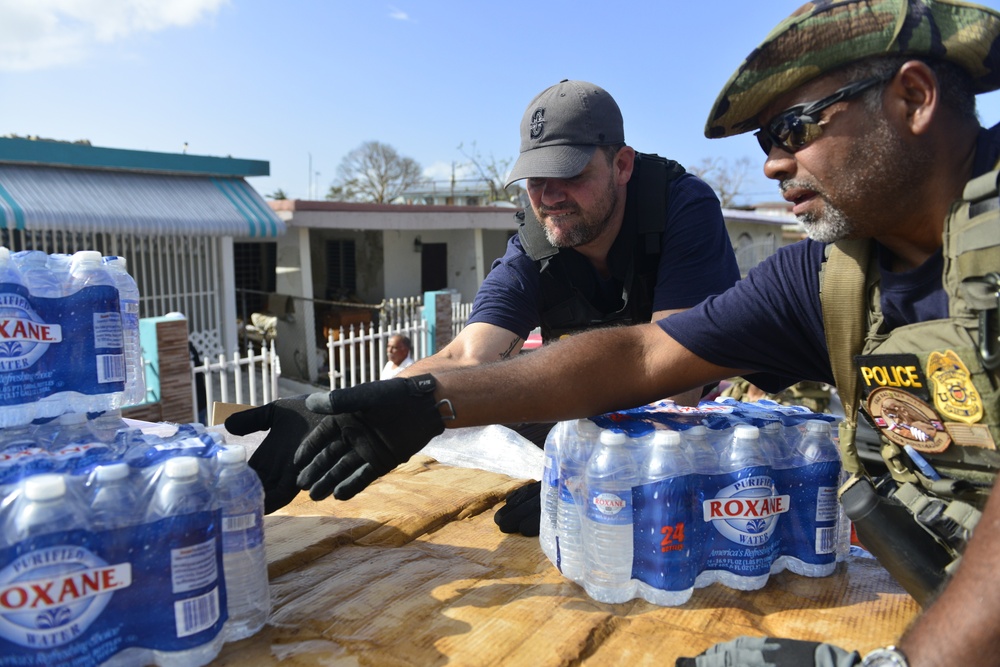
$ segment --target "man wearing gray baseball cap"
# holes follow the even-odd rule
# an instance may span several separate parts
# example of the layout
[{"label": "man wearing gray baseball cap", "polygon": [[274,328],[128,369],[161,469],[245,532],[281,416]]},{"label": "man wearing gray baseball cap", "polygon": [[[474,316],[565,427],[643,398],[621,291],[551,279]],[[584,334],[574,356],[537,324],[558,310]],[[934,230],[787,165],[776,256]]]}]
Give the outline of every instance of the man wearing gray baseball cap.
[{"label": "man wearing gray baseball cap", "polygon": [[[590,82],[564,80],[544,90],[530,102],[520,123],[520,154],[506,185],[525,178],[530,205],[525,205],[519,231],[510,240],[503,258],[497,259],[478,292],[467,325],[453,341],[434,355],[414,363],[399,374],[399,378],[488,363],[517,355],[531,331],[540,326],[544,341],[603,326],[649,322],[686,310],[732,286],[740,276],[717,197],[709,186],[676,163],[651,154],[643,154],[626,145],[622,113],[610,93]],[[501,531],[537,535],[539,527],[539,485],[521,488],[495,516]],[[262,473],[270,511],[288,503],[299,490],[270,458]],[[539,445],[552,425],[508,424]],[[249,410],[233,421],[247,421],[240,431],[270,427],[271,420]],[[678,402],[697,404],[700,389],[677,397]],[[266,439],[259,460],[271,450]],[[275,411],[285,405],[280,401],[270,404]]]}]

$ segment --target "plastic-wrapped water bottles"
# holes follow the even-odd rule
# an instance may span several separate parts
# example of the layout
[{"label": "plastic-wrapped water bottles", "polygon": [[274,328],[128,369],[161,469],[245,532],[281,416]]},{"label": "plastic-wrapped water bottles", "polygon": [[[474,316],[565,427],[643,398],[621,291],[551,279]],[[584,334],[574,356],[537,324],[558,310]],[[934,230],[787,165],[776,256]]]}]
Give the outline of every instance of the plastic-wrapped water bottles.
[{"label": "plastic-wrapped water bottles", "polygon": [[570,424],[567,430],[566,438],[560,448],[559,471],[559,500],[557,510],[556,545],[556,557],[553,561],[566,578],[579,582],[583,582],[585,562],[582,517],[586,500],[584,496],[584,475],[587,463],[598,439],[600,428],[590,419],[582,419]]},{"label": "plastic-wrapped water bottles", "polygon": [[666,606],[681,605],[691,597],[700,559],[702,531],[697,528],[696,482],[692,475],[693,467],[685,452],[679,432],[660,429],[654,432],[639,480],[640,486],[633,495],[635,532],[637,541],[634,545],[634,571],[637,576],[637,594],[651,603]]},{"label": "plastic-wrapped water bottles", "polygon": [[629,438],[626,434],[604,429],[600,434],[599,442],[586,466],[585,485],[587,502],[585,515],[585,541],[586,568],[583,587],[591,597],[598,601],[611,603],[624,602],[635,596],[635,586],[632,581],[633,543],[633,515],[632,488],[639,480],[638,466],[629,448]]},{"label": "plastic-wrapped water bottles", "polygon": [[23,482],[23,497],[11,516],[5,531],[5,543],[10,544],[47,534],[87,528],[87,518],[76,499],[69,495],[65,475],[50,473],[32,476]]},{"label": "plastic-wrapped water bottles", "polygon": [[560,451],[570,432],[570,422],[559,422],[548,432],[544,446],[544,464],[541,484],[539,542],[543,553],[553,562],[557,561],[556,550],[556,537],[559,497],[559,473]]},{"label": "plastic-wrapped water bottles", "polygon": [[56,451],[67,445],[83,443],[94,440],[94,436],[89,427],[86,413],[69,412],[60,415],[50,427],[42,431],[48,438],[44,445],[51,451]]},{"label": "plastic-wrapped water bottles", "polygon": [[111,287],[113,296],[102,302],[96,303],[93,315],[96,329],[94,341],[94,384],[70,396],[70,408],[76,412],[101,412],[121,407],[125,378],[124,343],[117,286],[103,263],[101,254],[96,251],[79,251],[73,255],[70,267],[70,277],[67,295],[71,295],[90,287]]},{"label": "plastic-wrapped water bottles", "polygon": [[124,349],[126,380],[122,401],[123,405],[137,405],[144,402],[146,396],[145,373],[139,334],[139,304],[140,294],[137,284],[127,271],[127,261],[124,257],[110,256],[103,259],[118,290],[124,340]]},{"label": "plastic-wrapped water bottles", "polygon": [[[196,587],[188,582],[178,591],[174,589],[175,599],[161,603],[168,603],[176,609],[198,610],[198,613],[179,612],[176,618],[174,632],[177,643],[186,646],[175,650],[155,650],[154,655],[158,667],[191,667],[205,665],[213,659],[221,649],[225,636],[221,632],[206,638],[218,618],[219,600],[218,590],[219,572],[200,576]],[[210,511],[214,502],[208,486],[202,477],[198,458],[191,456],[178,456],[166,460],[162,467],[162,476],[156,486],[147,515],[148,520],[166,519]],[[166,546],[172,554],[176,552],[197,552],[206,550],[202,543],[190,543],[186,531],[173,536]],[[186,555],[171,559],[171,567],[182,567],[191,572],[192,564],[176,562],[181,558],[191,558]],[[206,564],[210,562],[206,554],[197,559]]]},{"label": "plastic-wrapped water bottles", "polygon": [[[721,489],[712,498],[706,499],[709,508],[707,513],[717,533],[713,535],[715,543],[707,558],[704,569],[697,579],[696,586],[701,587],[716,582],[737,590],[755,590],[764,586],[769,578],[771,562],[769,538],[776,528],[776,518],[773,514],[775,490],[766,459],[761,451],[758,428],[748,424],[739,424],[734,427],[730,442],[720,454],[720,477],[726,476],[715,483]],[[738,551],[733,549],[732,545],[739,545]]]},{"label": "plastic-wrapped water bottles", "polygon": [[[33,315],[30,311],[29,293],[23,282],[23,278],[7,248],[0,246],[0,290],[4,295],[4,317],[10,321],[4,328],[0,343],[4,348],[4,360],[11,363],[10,368],[19,368],[29,359],[33,361],[40,347],[23,325],[32,320]],[[30,423],[36,416],[35,396],[23,400],[19,395],[23,390],[18,388],[16,383],[9,383],[16,386],[4,387],[2,406],[0,410],[0,427],[10,427]]]},{"label": "plastic-wrapped water bottles", "polygon": [[227,591],[228,619],[226,626],[226,641],[233,641],[254,635],[264,624],[270,611],[267,566],[264,550],[263,519],[264,492],[258,476],[246,464],[246,450],[241,446],[226,446],[217,453],[218,466],[218,486],[223,515],[222,540],[224,571]]},{"label": "plastic-wrapped water bottles", "polygon": [[91,474],[89,487],[90,495],[91,526],[96,530],[127,527],[136,524],[140,518],[138,514],[138,497],[130,476],[130,468],[126,463],[118,462],[97,466]]},{"label": "plastic-wrapped water bottles", "polygon": [[805,422],[805,431],[798,445],[792,453],[790,466],[780,473],[783,485],[790,490],[797,512],[791,517],[784,533],[786,545],[780,564],[796,574],[813,577],[827,576],[835,570],[839,542],[842,538],[837,527],[846,524],[837,496],[840,471],[839,454],[832,440],[829,422],[814,419]]}]

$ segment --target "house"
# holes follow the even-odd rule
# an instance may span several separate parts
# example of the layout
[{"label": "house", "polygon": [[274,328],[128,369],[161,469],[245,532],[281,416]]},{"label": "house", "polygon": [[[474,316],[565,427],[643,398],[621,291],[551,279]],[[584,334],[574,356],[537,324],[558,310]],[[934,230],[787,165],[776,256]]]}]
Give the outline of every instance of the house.
[{"label": "house", "polygon": [[231,354],[237,350],[239,330],[233,297],[238,264],[245,241],[278,238],[285,230],[285,224],[244,179],[270,173],[267,161],[115,149],[59,141],[9,137],[0,139],[0,244],[16,251],[31,249],[54,253],[70,253],[86,249],[124,257],[141,293],[139,318],[157,318],[176,311],[185,315],[191,338],[202,355]]},{"label": "house", "polygon": [[[460,301],[470,303],[494,260],[504,254],[508,238],[517,231],[516,209],[488,206],[400,205],[293,200],[270,201],[269,205],[288,227],[289,233],[273,241],[264,239],[275,248],[261,254],[270,258],[260,271],[273,276],[274,292],[283,297],[260,300],[245,299],[238,280],[238,304],[247,301],[272,313],[285,333],[276,335],[283,374],[316,381],[326,335],[337,327],[369,323],[385,299],[413,296],[439,290],[451,290]],[[764,210],[724,209],[724,216],[743,273],[790,240],[785,230],[796,221],[782,205]],[[251,316],[250,310],[239,312],[244,321]]]}]

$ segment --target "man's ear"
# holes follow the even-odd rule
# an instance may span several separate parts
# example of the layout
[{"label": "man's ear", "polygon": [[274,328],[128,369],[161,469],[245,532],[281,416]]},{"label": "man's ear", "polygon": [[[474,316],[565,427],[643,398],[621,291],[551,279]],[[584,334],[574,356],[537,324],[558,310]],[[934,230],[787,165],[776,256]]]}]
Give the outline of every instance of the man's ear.
[{"label": "man's ear", "polygon": [[888,111],[892,117],[907,127],[912,134],[921,135],[927,131],[935,114],[939,111],[941,104],[941,93],[936,74],[925,62],[913,60],[903,64],[888,85],[887,93]]},{"label": "man's ear", "polygon": [[627,184],[631,177],[634,168],[635,150],[629,146],[623,146],[616,154],[614,163],[617,176],[616,179],[616,185],[623,186]]}]

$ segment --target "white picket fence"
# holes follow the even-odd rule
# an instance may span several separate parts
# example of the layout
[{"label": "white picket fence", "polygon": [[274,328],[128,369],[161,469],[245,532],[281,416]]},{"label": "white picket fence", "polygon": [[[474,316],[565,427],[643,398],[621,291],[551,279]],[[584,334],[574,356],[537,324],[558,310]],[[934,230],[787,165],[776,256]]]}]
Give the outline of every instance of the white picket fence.
[{"label": "white picket fence", "polygon": [[[335,389],[355,386],[362,383],[379,379],[381,371],[386,362],[386,343],[389,337],[398,334],[408,336],[413,346],[411,354],[415,362],[426,356],[428,327],[426,320],[416,317],[406,322],[396,320],[397,324],[340,328],[335,336],[332,332],[327,341],[330,388]],[[451,318],[452,339],[464,328],[472,308],[472,303],[453,303]],[[418,310],[414,308],[410,313],[419,316]]]},{"label": "white picket fence", "polygon": [[228,402],[257,406],[268,403],[278,398],[278,380],[280,376],[280,360],[275,351],[275,344],[272,339],[270,346],[262,345],[259,353],[255,353],[253,347],[248,347],[244,356],[234,351],[232,358],[227,360],[224,354],[218,354],[215,362],[206,358],[203,364],[195,366],[192,362],[192,388],[194,411],[194,421],[199,421],[197,394],[197,378],[200,374],[204,379],[206,399],[206,408],[210,410],[215,401]]}]

